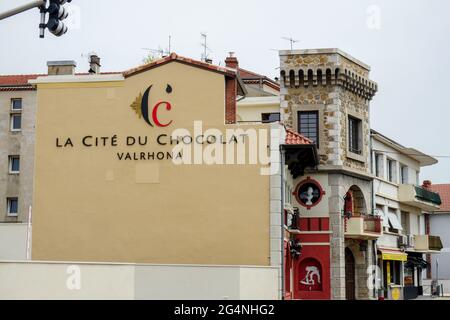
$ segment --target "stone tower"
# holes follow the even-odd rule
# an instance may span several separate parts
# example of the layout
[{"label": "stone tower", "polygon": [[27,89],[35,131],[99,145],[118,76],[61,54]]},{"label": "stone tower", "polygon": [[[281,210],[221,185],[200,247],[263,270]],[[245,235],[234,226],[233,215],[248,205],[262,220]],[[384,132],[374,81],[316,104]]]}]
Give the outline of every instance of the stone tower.
[{"label": "stone tower", "polygon": [[[351,212],[356,216],[364,217],[372,215],[372,187],[370,137],[370,102],[377,90],[377,84],[369,79],[370,67],[338,49],[320,49],[316,50],[294,50],[280,51],[281,118],[285,125],[315,141],[320,162],[318,168],[293,181],[294,187],[311,178],[320,183],[325,195],[318,206],[300,210],[301,219],[328,219],[329,225],[330,275],[331,299],[352,299],[352,289],[355,298],[369,298],[374,296],[367,284],[367,267],[374,264],[374,238],[361,235],[349,235],[347,231],[347,223],[350,218],[346,217],[344,210],[347,204],[345,198],[351,199]],[[346,259],[347,255],[353,255],[355,274],[346,276]],[[355,289],[350,288],[353,276]],[[326,229],[320,229],[319,235],[323,235]],[[303,230],[310,233],[315,231]]]}]

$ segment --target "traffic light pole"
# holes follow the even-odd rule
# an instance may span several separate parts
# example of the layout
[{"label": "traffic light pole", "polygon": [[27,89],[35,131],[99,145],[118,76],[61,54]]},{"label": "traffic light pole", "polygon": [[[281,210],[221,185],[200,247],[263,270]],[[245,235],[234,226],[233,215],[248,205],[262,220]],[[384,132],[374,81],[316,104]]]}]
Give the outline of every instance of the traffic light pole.
[{"label": "traffic light pole", "polygon": [[2,20],[15,15],[29,10],[35,8],[43,6],[46,4],[46,0],[36,0],[34,1],[29,3],[7,11],[0,13],[0,20]]}]

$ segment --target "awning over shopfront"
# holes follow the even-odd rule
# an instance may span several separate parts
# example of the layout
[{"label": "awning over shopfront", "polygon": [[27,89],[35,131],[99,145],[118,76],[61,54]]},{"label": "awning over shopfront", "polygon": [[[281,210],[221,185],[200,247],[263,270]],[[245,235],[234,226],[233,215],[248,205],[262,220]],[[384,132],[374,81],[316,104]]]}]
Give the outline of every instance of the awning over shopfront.
[{"label": "awning over shopfront", "polygon": [[382,260],[399,261],[407,261],[407,259],[408,255],[402,251],[382,249],[379,249],[379,256],[380,256]]},{"label": "awning over shopfront", "polygon": [[405,267],[410,269],[417,268],[426,269],[428,266],[428,262],[423,259],[424,258],[409,255],[406,264],[405,262]]}]

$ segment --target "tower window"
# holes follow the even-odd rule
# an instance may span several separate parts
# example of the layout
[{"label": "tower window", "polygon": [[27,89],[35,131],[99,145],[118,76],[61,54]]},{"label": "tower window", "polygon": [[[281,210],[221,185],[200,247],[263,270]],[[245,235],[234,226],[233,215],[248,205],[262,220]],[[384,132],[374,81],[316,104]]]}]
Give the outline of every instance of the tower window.
[{"label": "tower window", "polygon": [[317,146],[319,149],[319,116],[318,111],[298,111],[298,132],[308,138],[312,140]]},{"label": "tower window", "polygon": [[351,116],[350,115],[348,119],[349,127],[349,151],[353,153],[361,155],[362,153],[361,133],[362,131],[362,122],[361,120]]}]

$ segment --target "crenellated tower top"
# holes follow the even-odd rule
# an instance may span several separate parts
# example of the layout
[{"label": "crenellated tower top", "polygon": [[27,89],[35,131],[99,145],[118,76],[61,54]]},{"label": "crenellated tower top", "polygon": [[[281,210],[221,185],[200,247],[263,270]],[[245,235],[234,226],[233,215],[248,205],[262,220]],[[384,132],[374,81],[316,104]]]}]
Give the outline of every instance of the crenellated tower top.
[{"label": "crenellated tower top", "polygon": [[369,66],[338,49],[309,49],[305,50],[288,50],[280,51],[280,58],[281,66],[280,71],[282,87],[301,87],[335,85],[340,86],[351,92],[356,94],[364,99],[371,100],[378,89],[376,82],[369,80],[370,67]]}]

